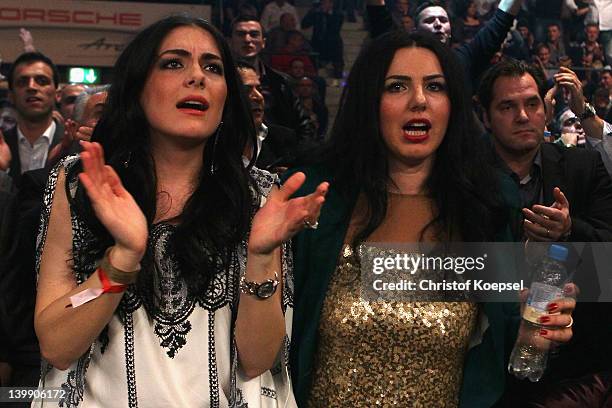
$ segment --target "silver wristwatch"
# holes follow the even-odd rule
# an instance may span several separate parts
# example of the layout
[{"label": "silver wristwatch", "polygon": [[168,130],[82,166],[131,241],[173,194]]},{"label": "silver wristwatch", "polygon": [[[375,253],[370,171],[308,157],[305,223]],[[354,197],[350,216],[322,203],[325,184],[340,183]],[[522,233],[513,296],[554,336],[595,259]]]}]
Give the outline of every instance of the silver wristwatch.
[{"label": "silver wristwatch", "polygon": [[596,116],[596,111],[594,107],[590,104],[589,103],[585,103],[584,107],[584,111],[579,117],[580,121],[582,121],[593,117]]},{"label": "silver wristwatch", "polygon": [[240,289],[242,293],[254,296],[260,299],[266,299],[274,295],[275,292],[279,283],[278,278],[278,274],[279,273],[275,272],[274,279],[268,279],[261,282],[247,281],[243,275],[240,281]]}]

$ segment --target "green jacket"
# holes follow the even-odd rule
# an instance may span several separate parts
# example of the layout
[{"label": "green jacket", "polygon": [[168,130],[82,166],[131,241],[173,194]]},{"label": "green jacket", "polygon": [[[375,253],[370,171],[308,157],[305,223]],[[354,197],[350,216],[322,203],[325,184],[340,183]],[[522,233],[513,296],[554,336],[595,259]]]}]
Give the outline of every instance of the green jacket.
[{"label": "green jacket", "polygon": [[[355,199],[349,202],[340,196],[331,184],[319,220],[319,227],[315,230],[304,230],[293,239],[294,256],[295,302],[290,360],[294,393],[299,406],[306,406],[312,382],[313,364],[317,346],[319,321],[329,282],[337,264],[337,260],[343,244]],[[517,303],[484,303],[483,308],[489,322],[489,327],[485,332],[481,343],[468,351],[465,361],[463,381],[460,398],[460,406],[468,408],[491,407],[501,396],[504,389],[506,364],[515,339],[518,327],[519,308]],[[314,167],[303,170],[307,176],[307,180],[295,196],[302,196],[313,192],[318,184],[324,181],[330,181],[330,174],[321,167]],[[511,201],[513,197],[518,197],[518,192],[510,190],[514,186],[509,179],[502,189]],[[513,241],[512,236],[508,229],[497,241]]]}]

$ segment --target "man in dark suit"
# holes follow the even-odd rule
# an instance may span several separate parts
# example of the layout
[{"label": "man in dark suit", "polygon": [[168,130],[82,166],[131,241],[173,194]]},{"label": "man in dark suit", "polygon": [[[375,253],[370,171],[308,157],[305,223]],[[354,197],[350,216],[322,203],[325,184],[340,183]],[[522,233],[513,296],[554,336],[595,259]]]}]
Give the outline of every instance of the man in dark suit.
[{"label": "man in dark suit", "polygon": [[[261,92],[261,85],[259,77],[254,67],[247,62],[238,59],[237,67],[245,89],[245,93],[248,97],[257,134],[257,146],[255,166],[259,168],[274,171],[283,170],[292,165],[294,160],[295,151],[298,143],[296,135],[294,131],[288,128],[281,126],[269,124],[264,124],[264,107],[265,103],[264,98]],[[253,154],[253,149],[250,145],[245,153],[245,157],[250,159]]]},{"label": "man in dark suit", "polygon": [[29,170],[34,170],[45,166],[49,152],[56,144],[60,143],[64,134],[63,124],[53,120],[53,111],[59,78],[57,69],[51,60],[43,54],[35,52],[21,54],[14,62],[8,76],[9,98],[14,105],[18,114],[17,125],[12,129],[6,132],[4,139],[10,150],[9,174],[17,184],[22,173]]},{"label": "man in dark suit", "polygon": [[[591,242],[612,241],[612,183],[598,151],[566,147],[542,142],[546,119],[544,100],[545,82],[540,72],[524,62],[509,59],[494,66],[483,76],[478,96],[483,109],[484,124],[491,132],[493,146],[501,167],[516,183],[523,209],[524,223],[520,235],[531,241],[556,242],[560,241]],[[612,315],[609,304],[583,302],[579,301],[573,314],[575,322],[573,340],[560,348],[559,355],[549,361],[550,372],[536,385],[510,378],[507,406],[525,406],[526,402],[549,394],[564,381],[575,380],[611,369],[612,347],[609,340],[612,329]],[[581,254],[583,266],[575,271],[574,281],[582,292],[581,296],[591,301],[597,298],[599,289],[591,249],[588,244]]]},{"label": "man in dark suit", "polygon": [[254,67],[261,82],[261,92],[266,98],[265,110],[267,122],[287,127],[295,131],[299,142],[308,142],[316,139],[316,133],[315,124],[303,108],[299,98],[292,92],[287,74],[276,71],[264,63],[260,55],[265,45],[265,40],[261,23],[255,16],[239,16],[232,23],[232,32],[230,40],[231,49],[235,56],[248,62]]}]

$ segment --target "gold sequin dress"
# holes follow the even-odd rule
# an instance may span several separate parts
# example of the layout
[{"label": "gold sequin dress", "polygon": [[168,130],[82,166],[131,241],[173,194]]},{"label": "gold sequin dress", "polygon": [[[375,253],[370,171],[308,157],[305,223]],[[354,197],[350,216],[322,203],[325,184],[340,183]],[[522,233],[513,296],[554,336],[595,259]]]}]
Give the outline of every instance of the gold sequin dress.
[{"label": "gold sequin dress", "polygon": [[[361,282],[358,257],[346,243],[329,286],[321,316],[312,387],[308,406],[313,407],[419,407],[432,408],[457,407],[462,377],[462,369],[470,335],[476,323],[477,305],[465,302],[369,302],[360,297]],[[416,241],[418,233],[431,218],[431,202],[423,196],[409,196],[391,195],[387,218],[368,240],[381,242],[385,236],[387,242]],[[397,233],[398,217],[406,221],[404,212],[408,208],[418,222]]]}]

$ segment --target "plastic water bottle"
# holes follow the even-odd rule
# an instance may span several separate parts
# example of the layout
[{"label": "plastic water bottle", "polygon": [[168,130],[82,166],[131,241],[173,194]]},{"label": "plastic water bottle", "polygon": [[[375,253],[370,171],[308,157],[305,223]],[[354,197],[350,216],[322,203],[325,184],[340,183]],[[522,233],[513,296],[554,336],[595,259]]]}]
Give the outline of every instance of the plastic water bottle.
[{"label": "plastic water bottle", "polygon": [[523,379],[527,378],[533,382],[539,381],[546,368],[550,344],[550,340],[541,337],[539,333],[542,327],[539,321],[540,317],[548,314],[547,305],[554,300],[563,297],[563,287],[567,280],[567,274],[564,263],[567,259],[568,251],[565,247],[552,244],[548,251],[548,256],[544,258],[535,273],[530,287],[529,296],[525,306],[517,340],[512,351],[508,367],[508,371],[518,378]]}]

